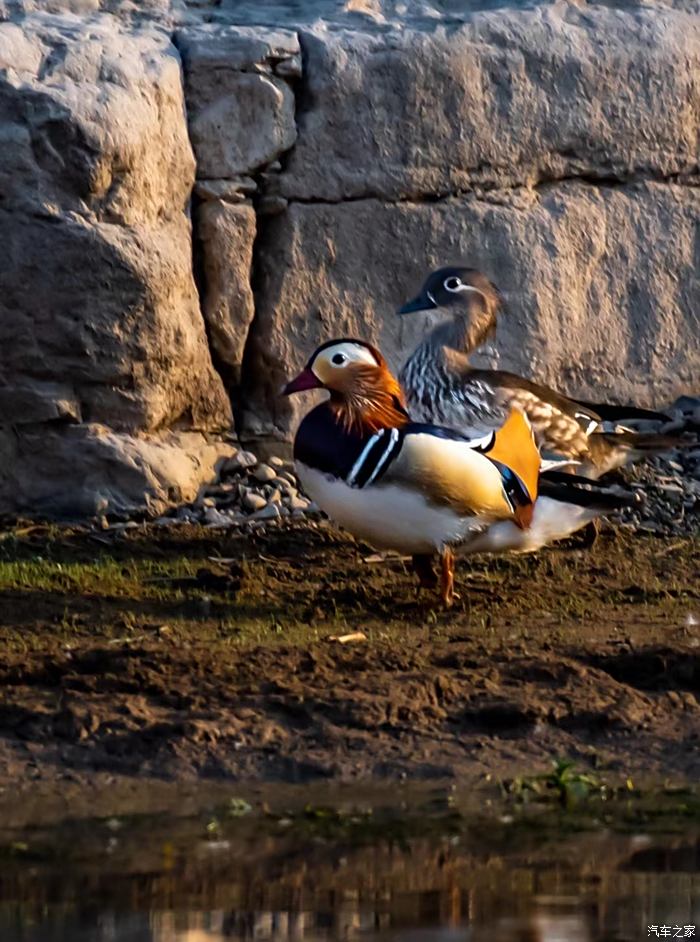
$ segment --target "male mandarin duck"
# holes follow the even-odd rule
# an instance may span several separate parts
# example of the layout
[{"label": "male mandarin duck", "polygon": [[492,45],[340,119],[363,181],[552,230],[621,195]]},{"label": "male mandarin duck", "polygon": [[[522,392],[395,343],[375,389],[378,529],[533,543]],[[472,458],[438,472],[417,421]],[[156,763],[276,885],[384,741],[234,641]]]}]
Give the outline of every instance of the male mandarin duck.
[{"label": "male mandarin duck", "polygon": [[636,418],[668,421],[662,414],[630,406],[597,405],[569,398],[549,388],[509,372],[472,368],[468,356],[494,332],[501,299],[496,287],[481,272],[465,267],[446,267],[433,272],[426,280],[419,295],[399,309],[399,314],[437,310],[448,317],[431,330],[402,367],[399,375],[411,416],[422,421],[442,422],[469,435],[482,435],[498,426],[513,407],[522,409],[530,421],[544,458],[563,464],[570,462],[583,475],[594,478],[642,458],[678,445],[678,440],[666,436],[636,433],[615,423]]},{"label": "male mandarin duck", "polygon": [[453,600],[454,552],[527,551],[571,532],[620,499],[573,476],[540,477],[540,456],[525,414],[514,408],[499,429],[476,441],[448,427],[410,421],[399,385],[378,349],[358,339],[337,339],[318,347],[301,373],[282,390],[286,394],[325,388],[331,396],[304,416],[295,437],[294,456],[297,473],[304,490],[336,522],[378,549],[390,549],[412,555],[422,585],[435,585],[430,561],[436,552],[441,558],[441,598],[448,607]]}]

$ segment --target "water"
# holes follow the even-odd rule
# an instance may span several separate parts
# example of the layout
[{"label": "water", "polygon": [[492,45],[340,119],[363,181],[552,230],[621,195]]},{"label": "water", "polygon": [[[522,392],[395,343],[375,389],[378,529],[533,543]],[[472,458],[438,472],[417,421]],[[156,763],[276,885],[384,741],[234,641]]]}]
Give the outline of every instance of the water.
[{"label": "water", "polygon": [[700,827],[676,822],[670,835],[637,828],[622,834],[599,824],[581,831],[565,816],[525,818],[497,811],[489,815],[458,811],[451,803],[433,795],[408,805],[362,803],[284,810],[284,802],[274,811],[238,800],[136,816],[67,816],[38,827],[4,825],[0,832],[0,942],[223,942],[227,940],[365,940],[369,942],[482,942],[583,942],[648,939],[648,926],[669,927],[659,938],[690,937],[684,927],[700,927]]}]

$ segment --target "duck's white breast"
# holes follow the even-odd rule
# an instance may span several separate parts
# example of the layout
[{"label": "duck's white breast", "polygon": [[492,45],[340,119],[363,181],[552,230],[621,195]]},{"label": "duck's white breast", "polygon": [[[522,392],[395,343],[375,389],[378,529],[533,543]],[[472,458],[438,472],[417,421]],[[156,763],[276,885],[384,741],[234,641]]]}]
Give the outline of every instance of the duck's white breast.
[{"label": "duck's white breast", "polygon": [[378,548],[395,550],[407,554],[439,552],[446,546],[460,543],[469,534],[484,525],[475,517],[459,517],[451,508],[431,505],[419,492],[397,484],[378,484],[361,489],[348,486],[344,481],[297,462],[296,470],[304,490],[332,520],[359,538]]}]

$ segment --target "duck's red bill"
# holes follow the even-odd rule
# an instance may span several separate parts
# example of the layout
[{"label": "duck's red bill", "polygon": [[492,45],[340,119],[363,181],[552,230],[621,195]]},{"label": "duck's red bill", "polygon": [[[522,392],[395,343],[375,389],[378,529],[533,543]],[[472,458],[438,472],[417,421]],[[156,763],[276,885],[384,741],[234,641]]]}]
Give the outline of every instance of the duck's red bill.
[{"label": "duck's red bill", "polygon": [[282,395],[288,395],[293,393],[323,387],[322,383],[313,372],[312,370],[307,367],[295,378],[290,381],[282,390]]}]

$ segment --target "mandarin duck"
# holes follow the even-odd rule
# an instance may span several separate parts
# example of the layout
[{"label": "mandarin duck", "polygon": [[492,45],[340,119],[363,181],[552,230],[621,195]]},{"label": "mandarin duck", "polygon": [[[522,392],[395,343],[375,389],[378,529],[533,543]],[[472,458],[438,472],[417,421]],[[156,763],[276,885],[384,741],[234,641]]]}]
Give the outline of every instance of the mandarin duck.
[{"label": "mandarin duck", "polygon": [[454,598],[454,553],[528,551],[577,528],[620,499],[584,479],[562,474],[566,481],[540,474],[540,458],[527,417],[514,408],[499,428],[480,439],[470,439],[461,432],[435,424],[411,422],[399,385],[378,349],[358,339],[339,339],[327,342],[316,350],[301,373],[284,387],[284,395],[320,388],[329,391],[329,398],[311,410],[303,419],[294,438],[294,457],[297,474],[304,490],[332,520],[375,547],[411,555],[422,586],[436,586],[431,560],[436,553],[441,559],[440,594],[447,607]]},{"label": "mandarin duck", "polygon": [[524,411],[531,423],[546,466],[571,464],[585,477],[594,478],[645,457],[678,446],[678,440],[669,436],[637,433],[616,423],[636,419],[668,421],[668,416],[635,407],[591,403],[566,397],[550,388],[509,372],[472,368],[468,356],[495,331],[501,297],[494,285],[481,272],[465,267],[446,267],[433,272],[426,280],[419,295],[399,309],[398,314],[437,310],[447,317],[429,332],[404,364],[399,375],[411,416],[418,420],[444,423],[469,435],[479,436],[499,426],[512,407],[517,407]]}]

